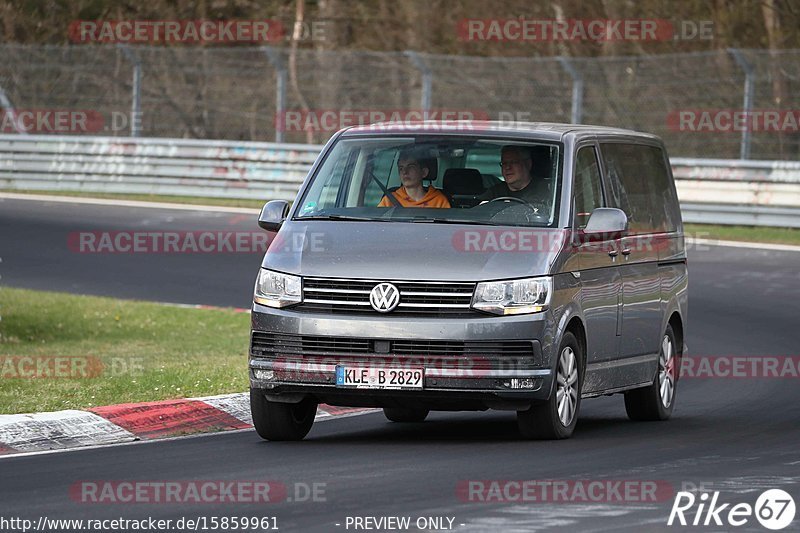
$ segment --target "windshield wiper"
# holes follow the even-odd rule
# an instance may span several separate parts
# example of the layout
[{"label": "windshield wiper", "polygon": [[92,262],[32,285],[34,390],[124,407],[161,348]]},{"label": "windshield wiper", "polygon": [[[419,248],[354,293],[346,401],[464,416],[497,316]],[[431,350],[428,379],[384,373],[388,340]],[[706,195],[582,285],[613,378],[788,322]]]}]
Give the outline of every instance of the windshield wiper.
[{"label": "windshield wiper", "polygon": [[489,226],[506,226],[533,227],[531,226],[521,226],[517,224],[499,223],[488,221],[482,221],[459,219],[433,218],[426,217],[398,218],[389,217],[385,218],[375,218],[336,214],[330,214],[328,215],[318,215],[297,217],[296,220],[300,221],[313,220],[332,220],[355,221],[401,222],[423,223],[446,224],[459,224]]},{"label": "windshield wiper", "polygon": [[330,214],[328,215],[323,215],[303,216],[297,217],[297,220],[334,220],[357,221],[384,221],[384,219],[379,218],[363,217],[347,215],[335,214]]},{"label": "windshield wiper", "polygon": [[504,226],[509,224],[500,224],[488,221],[465,220],[459,219],[431,218],[423,217],[417,217],[410,219],[405,219],[404,221],[419,223],[427,223],[450,224],[484,225],[491,226]]}]

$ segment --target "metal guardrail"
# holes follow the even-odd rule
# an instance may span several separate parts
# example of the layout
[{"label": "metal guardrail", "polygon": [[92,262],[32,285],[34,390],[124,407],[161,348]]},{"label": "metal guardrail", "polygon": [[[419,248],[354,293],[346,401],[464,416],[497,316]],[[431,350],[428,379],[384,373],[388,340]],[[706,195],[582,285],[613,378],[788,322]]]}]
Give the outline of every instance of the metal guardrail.
[{"label": "metal guardrail", "polygon": [[313,145],[147,138],[91,137],[60,137],[44,135],[0,135],[0,188],[6,189],[154,194],[230,198],[293,199],[321,147]]},{"label": "metal guardrail", "polygon": [[[316,145],[150,138],[89,137],[37,135],[0,135],[0,188],[16,190],[69,191],[156,194],[206,197],[292,200],[321,148]],[[800,162],[672,158],[672,163],[685,222],[800,227]]]},{"label": "metal guardrail", "polygon": [[728,225],[774,226],[800,228],[800,162],[790,161],[753,161],[685,158],[672,158],[671,162],[681,204],[683,221],[694,223],[710,223]]}]

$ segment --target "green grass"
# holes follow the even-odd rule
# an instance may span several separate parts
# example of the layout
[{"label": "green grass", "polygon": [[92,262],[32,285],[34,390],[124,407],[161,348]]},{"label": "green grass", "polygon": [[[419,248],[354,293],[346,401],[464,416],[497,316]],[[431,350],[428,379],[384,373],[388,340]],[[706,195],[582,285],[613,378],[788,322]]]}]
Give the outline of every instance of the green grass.
[{"label": "green grass", "polygon": [[[82,408],[94,406],[238,392],[247,390],[247,359],[249,315],[231,310],[191,309],[141,302],[0,287],[0,413],[17,413]],[[25,356],[91,356],[102,361],[100,369],[96,377],[19,377],[19,371],[30,367],[19,366],[17,358]]]},{"label": "green grass", "polygon": [[3,192],[23,194],[55,195],[60,196],[90,198],[156,202],[207,205],[230,207],[239,207],[259,209],[270,199],[250,199],[216,198],[185,196],[139,194],[105,193],[70,191],[50,191],[28,190],[0,189]]},{"label": "green grass", "polygon": [[694,237],[715,240],[723,240],[800,245],[800,229],[772,227],[730,226],[699,224],[685,224],[685,233]]}]

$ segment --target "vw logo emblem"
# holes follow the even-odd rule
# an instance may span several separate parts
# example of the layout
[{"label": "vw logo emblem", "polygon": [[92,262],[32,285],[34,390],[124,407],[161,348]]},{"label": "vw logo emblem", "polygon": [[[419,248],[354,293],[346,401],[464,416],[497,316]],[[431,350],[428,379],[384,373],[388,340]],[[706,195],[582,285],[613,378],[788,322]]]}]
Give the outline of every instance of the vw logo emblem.
[{"label": "vw logo emblem", "polygon": [[395,309],[399,303],[400,295],[398,288],[394,284],[384,282],[377,285],[371,290],[369,299],[372,307],[377,311],[382,313],[386,313]]}]

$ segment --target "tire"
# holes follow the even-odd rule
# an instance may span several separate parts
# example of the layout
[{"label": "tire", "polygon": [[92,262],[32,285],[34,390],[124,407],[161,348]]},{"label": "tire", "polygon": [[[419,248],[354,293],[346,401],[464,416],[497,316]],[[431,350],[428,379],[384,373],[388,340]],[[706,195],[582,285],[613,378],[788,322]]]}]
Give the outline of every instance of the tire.
[{"label": "tire", "polygon": [[677,348],[674,332],[669,324],[663,336],[659,356],[659,362],[657,371],[652,384],[646,387],[629,391],[624,394],[626,411],[629,418],[635,421],[657,421],[670,419],[676,401],[677,372],[680,362],[680,355]]},{"label": "tire", "polygon": [[547,401],[534,404],[529,410],[517,412],[517,420],[519,431],[524,438],[550,440],[570,438],[577,423],[581,400],[581,392],[584,374],[583,367],[583,354],[579,343],[574,335],[570,332],[566,332],[559,348],[555,371],[556,381],[551,396]]},{"label": "tire", "polygon": [[317,402],[309,397],[298,403],[288,403],[274,402],[267,400],[262,390],[250,388],[250,400],[251,410],[254,426],[259,436],[265,440],[276,441],[295,441],[302,440],[308,433],[313,425],[317,409]]},{"label": "tire", "polygon": [[387,407],[383,409],[385,415],[387,419],[393,422],[404,423],[421,422],[425,420],[429,413],[429,410],[423,409]]}]

